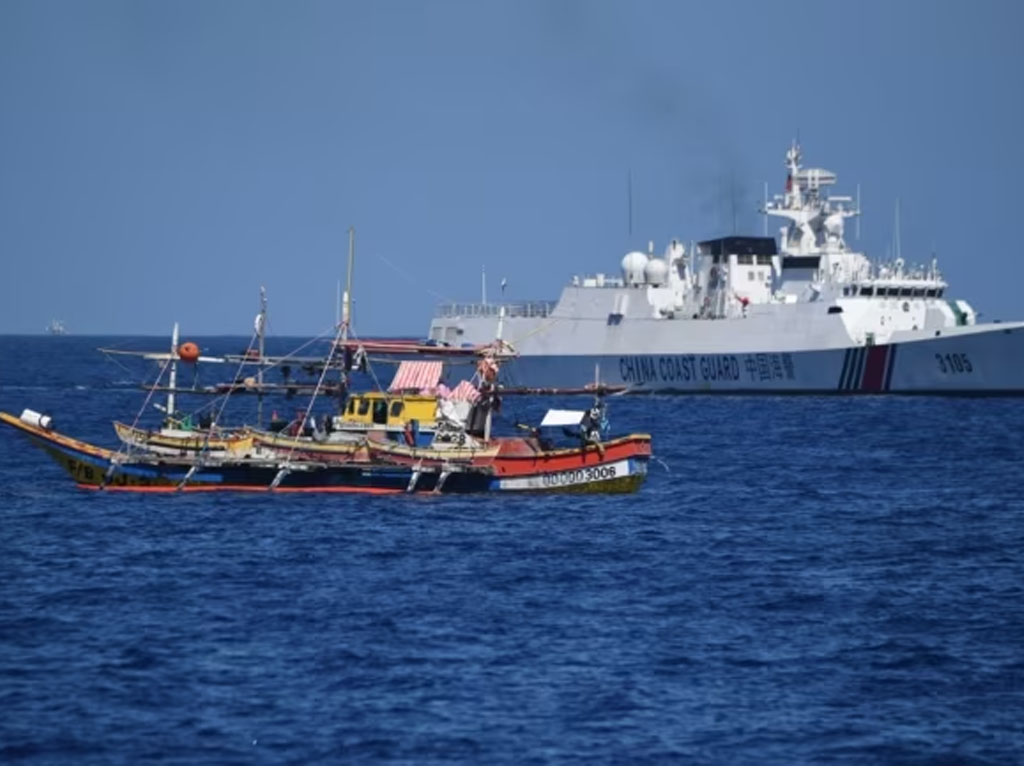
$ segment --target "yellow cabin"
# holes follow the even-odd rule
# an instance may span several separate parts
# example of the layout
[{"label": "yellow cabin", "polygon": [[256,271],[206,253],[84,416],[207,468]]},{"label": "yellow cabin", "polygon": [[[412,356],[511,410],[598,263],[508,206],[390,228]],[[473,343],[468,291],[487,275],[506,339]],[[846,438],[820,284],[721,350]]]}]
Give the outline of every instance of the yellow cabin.
[{"label": "yellow cabin", "polygon": [[349,395],[343,413],[335,418],[335,427],[339,429],[352,428],[402,430],[408,422],[416,421],[421,428],[433,428],[436,423],[437,399],[435,395],[401,394],[382,392],[370,392]]}]

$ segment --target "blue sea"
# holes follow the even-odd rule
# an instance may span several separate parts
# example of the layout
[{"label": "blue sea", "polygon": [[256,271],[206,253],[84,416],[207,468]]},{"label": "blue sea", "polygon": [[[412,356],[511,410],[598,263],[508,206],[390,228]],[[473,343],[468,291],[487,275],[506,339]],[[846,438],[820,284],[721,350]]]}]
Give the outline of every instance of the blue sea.
[{"label": "blue sea", "polygon": [[[1021,763],[1024,748],[1024,400],[899,397],[624,397],[610,399],[613,430],[652,432],[657,460],[642,491],[630,496],[384,497],[249,494],[133,495],[82,491],[42,452],[8,428],[0,432],[0,763],[21,763],[814,764]],[[0,337],[0,409],[18,414],[25,406],[51,414],[62,432],[114,448],[111,419],[134,420],[147,396],[134,383],[157,372],[155,364],[103,356],[95,347],[165,348],[167,339]],[[550,400],[508,397],[506,419],[538,419]],[[240,352],[246,339],[198,339],[205,351]],[[236,397],[228,412],[244,419],[254,400]],[[224,369],[199,371],[204,383],[232,378]],[[142,422],[159,422],[150,402]]]}]

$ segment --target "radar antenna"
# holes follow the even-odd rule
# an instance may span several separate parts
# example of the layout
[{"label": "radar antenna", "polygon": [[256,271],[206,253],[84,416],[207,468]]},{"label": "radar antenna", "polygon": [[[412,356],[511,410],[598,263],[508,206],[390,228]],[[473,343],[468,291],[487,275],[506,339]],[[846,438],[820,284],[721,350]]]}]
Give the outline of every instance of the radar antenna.
[{"label": "radar antenna", "polygon": [[856,200],[857,215],[855,222],[855,238],[859,243],[861,234],[860,235],[861,205],[861,187],[858,182],[856,190],[857,195]]}]

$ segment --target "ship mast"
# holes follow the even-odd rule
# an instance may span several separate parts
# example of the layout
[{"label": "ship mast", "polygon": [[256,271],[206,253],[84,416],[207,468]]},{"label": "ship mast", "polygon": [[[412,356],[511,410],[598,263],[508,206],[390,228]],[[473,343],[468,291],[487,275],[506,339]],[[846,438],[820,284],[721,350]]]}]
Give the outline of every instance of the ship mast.
[{"label": "ship mast", "polygon": [[[342,295],[340,325],[340,330],[342,361],[340,379],[342,393],[347,391],[349,380],[349,362],[352,358],[349,353],[348,342],[351,320],[351,306],[354,259],[354,227],[350,227],[348,231],[349,237],[349,246],[346,276],[346,288]],[[345,396],[343,393],[340,407],[344,407]]]},{"label": "ship mast", "polygon": [[349,328],[351,321],[351,303],[353,274],[354,252],[354,227],[349,227],[349,248],[346,279],[346,289],[343,296],[342,323],[342,341],[347,343]]},{"label": "ship mast", "polygon": [[176,321],[173,326],[170,353],[169,388],[167,398],[166,415],[170,427],[175,409],[175,394],[177,375],[177,366],[179,331],[179,326]]},{"label": "ship mast", "polygon": [[267,304],[265,287],[261,286],[260,291],[260,311],[255,320],[255,328],[258,338],[258,344],[259,364],[257,374],[258,393],[257,414],[257,424],[262,429],[263,409],[263,384],[265,344],[265,335]]}]

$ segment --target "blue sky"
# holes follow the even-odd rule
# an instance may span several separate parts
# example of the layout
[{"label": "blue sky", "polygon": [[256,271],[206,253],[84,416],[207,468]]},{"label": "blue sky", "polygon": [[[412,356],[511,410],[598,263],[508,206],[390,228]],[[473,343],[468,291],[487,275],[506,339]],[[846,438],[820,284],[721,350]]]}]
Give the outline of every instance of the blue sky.
[{"label": "blue sky", "polygon": [[[573,273],[615,272],[624,250],[677,236],[688,241],[734,232],[761,232],[756,209],[764,181],[780,192],[785,148],[798,132],[807,162],[839,173],[838,193],[863,187],[862,248],[882,258],[891,244],[895,199],[901,198],[902,255],[909,261],[928,261],[934,250],[955,294],[972,302],[985,318],[1024,318],[1017,193],[1024,173],[1023,2],[532,2],[194,2],[0,1],[0,333],[37,333],[55,316],[76,333],[165,334],[176,319],[187,333],[249,333],[260,284],[268,287],[271,333],[309,336],[330,327],[346,255],[348,226],[357,227],[356,326],[360,334],[425,334],[436,301],[478,299],[484,264],[492,296],[507,277],[507,298],[554,298]],[[628,234],[626,179],[632,173],[633,237]]]}]

